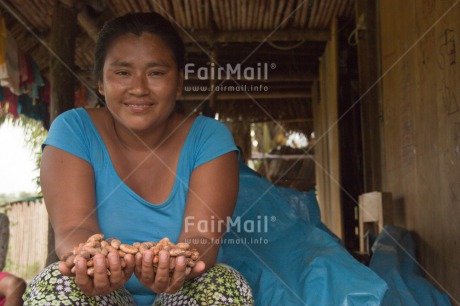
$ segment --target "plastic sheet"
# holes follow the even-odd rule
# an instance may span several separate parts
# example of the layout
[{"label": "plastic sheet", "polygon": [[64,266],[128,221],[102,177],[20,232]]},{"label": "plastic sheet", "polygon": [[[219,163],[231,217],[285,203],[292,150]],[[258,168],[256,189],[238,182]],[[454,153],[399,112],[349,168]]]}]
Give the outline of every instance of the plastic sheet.
[{"label": "plastic sheet", "polygon": [[387,225],[378,236],[372,247],[373,253],[369,267],[388,283],[389,289],[384,298],[382,305],[389,306],[450,306],[451,304],[447,295],[440,292],[429,282],[423,278],[415,260],[415,247],[414,242],[409,232],[405,229],[394,226]]},{"label": "plastic sheet", "polygon": [[244,275],[252,287],[255,298],[255,304],[263,306],[268,305],[380,305],[387,288],[386,283],[372,271],[354,259],[342,246],[337,238],[321,223],[319,210],[314,192],[304,193],[275,186],[242,164],[240,168],[240,189],[236,206],[229,232],[224,237],[219,255],[219,261],[234,267]]}]

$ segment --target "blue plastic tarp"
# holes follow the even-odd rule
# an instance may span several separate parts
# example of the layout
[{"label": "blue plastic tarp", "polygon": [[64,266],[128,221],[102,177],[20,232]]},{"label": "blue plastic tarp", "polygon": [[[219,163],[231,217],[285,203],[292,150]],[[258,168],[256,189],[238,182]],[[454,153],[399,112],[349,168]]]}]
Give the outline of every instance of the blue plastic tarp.
[{"label": "blue plastic tarp", "polygon": [[448,296],[440,292],[427,280],[422,275],[415,256],[415,244],[409,232],[405,229],[399,227],[387,225],[378,236],[372,247],[373,255],[369,266],[373,270],[383,279],[387,282],[389,289],[384,298],[382,305],[389,306],[450,306],[451,304]]},{"label": "blue plastic tarp", "polygon": [[240,188],[236,207],[228,233],[224,237],[218,260],[235,268],[243,274],[252,287],[255,299],[255,305],[310,305],[314,306],[331,305],[380,305],[387,288],[386,283],[374,272],[354,259],[343,247],[340,242],[321,222],[319,209],[314,192],[305,193],[275,186],[265,179],[260,177],[244,165],[240,165]]}]

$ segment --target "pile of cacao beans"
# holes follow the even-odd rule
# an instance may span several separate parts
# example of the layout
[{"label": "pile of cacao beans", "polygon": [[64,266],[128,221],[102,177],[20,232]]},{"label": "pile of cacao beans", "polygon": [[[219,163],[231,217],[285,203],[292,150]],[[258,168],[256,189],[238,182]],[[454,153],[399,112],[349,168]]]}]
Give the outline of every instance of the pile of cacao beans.
[{"label": "pile of cacao beans", "polygon": [[75,273],[75,258],[79,255],[87,260],[87,274],[92,277],[94,275],[93,258],[96,254],[103,254],[106,258],[107,274],[110,275],[110,271],[107,256],[110,252],[119,254],[122,270],[126,267],[124,256],[131,253],[134,257],[138,253],[142,253],[147,250],[151,250],[154,257],[153,262],[154,271],[156,272],[159,260],[159,252],[162,250],[168,251],[170,255],[170,274],[174,271],[175,258],[179,256],[185,256],[187,267],[193,268],[199,257],[199,252],[195,249],[190,249],[189,243],[181,243],[173,244],[168,238],[164,238],[157,242],[136,242],[131,245],[121,243],[120,239],[112,238],[104,239],[104,234],[93,234],[86,242],[74,247],[73,251],[61,257],[61,261],[65,262],[65,265],[70,269],[72,273]]}]

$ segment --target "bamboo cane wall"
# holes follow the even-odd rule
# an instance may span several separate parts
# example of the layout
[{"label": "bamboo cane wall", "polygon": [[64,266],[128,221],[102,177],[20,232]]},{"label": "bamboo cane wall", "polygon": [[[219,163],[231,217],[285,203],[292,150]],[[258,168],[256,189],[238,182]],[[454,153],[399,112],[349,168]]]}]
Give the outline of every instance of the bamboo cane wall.
[{"label": "bamboo cane wall", "polygon": [[32,279],[38,272],[44,269],[47,255],[48,220],[48,216],[44,202],[40,200],[34,200],[36,201],[17,202],[10,205],[6,211],[10,224],[10,234],[8,255],[6,260],[7,264],[5,270],[16,275],[28,280]]},{"label": "bamboo cane wall", "polygon": [[429,280],[450,294],[454,305],[460,304],[460,227],[458,221],[460,213],[460,85],[459,58],[455,51],[460,41],[460,4],[456,1],[445,0],[439,1],[430,0],[424,1],[410,0],[404,1],[380,1],[383,105],[384,114],[384,189],[393,193],[393,198],[405,217],[399,221],[415,234],[421,268]]}]

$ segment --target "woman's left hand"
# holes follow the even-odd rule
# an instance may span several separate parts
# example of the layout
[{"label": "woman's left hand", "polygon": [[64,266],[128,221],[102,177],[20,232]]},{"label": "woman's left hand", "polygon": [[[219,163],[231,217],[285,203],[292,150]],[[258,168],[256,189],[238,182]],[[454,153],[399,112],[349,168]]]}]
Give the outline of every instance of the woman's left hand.
[{"label": "woman's left hand", "polygon": [[[183,285],[186,280],[192,277],[195,277],[204,272],[205,264],[203,261],[198,261],[192,271],[186,264],[186,260],[184,256],[179,256],[175,258],[175,262],[170,264],[170,256],[168,251],[160,251],[157,272],[154,271],[153,261],[154,255],[149,249],[142,254],[140,253],[136,254],[135,259],[135,264],[134,273],[142,285],[150,289],[156,293],[176,293]],[[170,267],[174,265],[174,270],[170,274]]]}]

